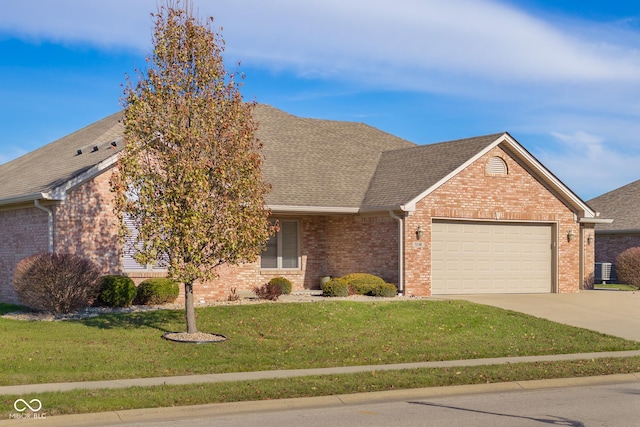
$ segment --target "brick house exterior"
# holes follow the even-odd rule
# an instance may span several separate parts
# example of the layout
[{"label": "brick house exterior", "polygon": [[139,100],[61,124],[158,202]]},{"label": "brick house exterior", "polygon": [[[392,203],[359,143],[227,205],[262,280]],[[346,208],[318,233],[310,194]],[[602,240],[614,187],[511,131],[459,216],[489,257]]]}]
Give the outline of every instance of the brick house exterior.
[{"label": "brick house exterior", "polygon": [[595,237],[595,261],[615,264],[619,254],[632,247],[640,247],[640,214],[639,210],[640,204],[640,180],[631,183],[597,197],[588,201],[588,204],[608,218],[613,218],[613,223],[596,224]]},{"label": "brick house exterior", "polygon": [[[541,225],[548,236],[541,246],[550,253],[542,265],[548,272],[540,292],[576,292],[593,273],[594,252],[590,237],[598,220],[594,211],[565,186],[507,133],[421,146],[416,145],[363,124],[299,118],[261,104],[255,109],[259,126],[258,135],[264,146],[266,180],[274,186],[266,201],[274,218],[289,225],[272,242],[273,260],[268,249],[256,262],[237,266],[220,266],[216,280],[194,286],[196,301],[223,299],[234,289],[245,292],[279,275],[291,279],[294,291],[319,288],[321,276],[337,277],[354,272],[367,272],[381,276],[406,295],[425,296],[449,291],[435,278],[433,270],[444,271],[446,266],[433,258],[433,225],[441,221],[472,225],[476,231],[485,232],[489,224],[511,231],[528,231],[528,225]],[[35,253],[50,251],[74,253],[93,260],[105,274],[127,274],[137,282],[149,277],[165,275],[164,271],[131,264],[118,241],[109,179],[122,147],[120,113],[116,114],[0,167],[0,228],[4,231],[0,245],[0,301],[19,303],[10,281],[18,261]],[[516,280],[506,280],[510,292],[523,292]],[[522,255],[523,264],[528,262],[526,248]],[[478,292],[500,292],[499,288]],[[509,243],[517,245],[524,237]]]}]

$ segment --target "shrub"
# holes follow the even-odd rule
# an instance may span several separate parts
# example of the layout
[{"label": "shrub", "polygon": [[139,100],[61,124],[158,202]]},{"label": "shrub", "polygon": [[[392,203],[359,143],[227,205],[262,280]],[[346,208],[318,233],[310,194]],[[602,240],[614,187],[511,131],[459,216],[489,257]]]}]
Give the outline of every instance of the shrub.
[{"label": "shrub", "polygon": [[31,307],[54,314],[68,313],[78,309],[90,306],[97,297],[100,287],[98,267],[91,261],[75,255],[52,253],[43,253],[23,259],[16,268],[13,278],[14,288],[22,303]]},{"label": "shrub", "polygon": [[356,287],[361,286],[369,286],[374,285],[381,284],[385,283],[383,279],[377,276],[371,274],[365,273],[352,273],[341,277],[341,280],[345,281],[348,285]]},{"label": "shrub", "polygon": [[145,280],[138,286],[135,301],[137,304],[146,305],[160,305],[174,302],[177,298],[179,294],[179,286],[177,282],[168,278],[153,278]]},{"label": "shrub", "polygon": [[136,294],[136,287],[132,279],[126,276],[112,275],[108,275],[101,278],[101,285],[99,297],[99,302],[110,307],[126,307],[130,306]]},{"label": "shrub", "polygon": [[282,293],[282,288],[277,284],[273,284],[270,282],[260,287],[254,287],[253,290],[256,295],[261,299],[265,299],[269,300],[276,301]]},{"label": "shrub", "polygon": [[375,287],[372,291],[372,296],[381,297],[395,297],[397,294],[397,289],[395,285],[390,283],[384,283]]},{"label": "shrub", "polygon": [[348,296],[348,285],[343,280],[339,279],[332,279],[325,283],[323,287],[323,291],[322,295],[326,297],[344,297]]},{"label": "shrub", "polygon": [[385,281],[381,278],[372,274],[362,273],[353,273],[344,276],[340,279],[347,284],[349,292],[352,294],[365,295],[373,295],[376,288],[385,284]]},{"label": "shrub", "polygon": [[290,294],[292,289],[292,285],[291,281],[286,278],[282,277],[275,277],[270,280],[268,284],[272,284],[280,286],[282,295],[286,295]]},{"label": "shrub", "polygon": [[633,247],[624,251],[617,257],[615,266],[617,278],[623,283],[640,288],[640,247]]}]

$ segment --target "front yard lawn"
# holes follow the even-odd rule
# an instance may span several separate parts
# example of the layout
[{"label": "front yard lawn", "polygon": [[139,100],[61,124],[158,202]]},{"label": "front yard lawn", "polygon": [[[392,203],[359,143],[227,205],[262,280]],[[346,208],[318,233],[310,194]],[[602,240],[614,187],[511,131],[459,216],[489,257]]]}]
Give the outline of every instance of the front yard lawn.
[{"label": "front yard lawn", "polygon": [[[199,330],[227,335],[228,341],[221,343],[200,345],[169,342],[160,337],[165,331],[184,331],[184,316],[182,311],[165,310],[127,314],[112,314],[83,320],[58,322],[33,322],[0,318],[0,385],[96,380],[230,372],[394,363],[496,357],[640,349],[640,343],[625,340],[573,327],[558,324],[523,314],[462,301],[438,301],[419,300],[383,302],[327,301],[313,303],[273,303],[208,307],[197,309]],[[0,303],[0,314],[12,309]]]}]

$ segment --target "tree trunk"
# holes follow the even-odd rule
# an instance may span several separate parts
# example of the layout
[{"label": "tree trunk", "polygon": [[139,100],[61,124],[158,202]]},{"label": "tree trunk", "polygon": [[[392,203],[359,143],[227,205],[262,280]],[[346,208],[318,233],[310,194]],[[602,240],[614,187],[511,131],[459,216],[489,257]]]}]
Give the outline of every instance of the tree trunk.
[{"label": "tree trunk", "polygon": [[185,293],[185,309],[187,329],[187,333],[191,334],[197,332],[195,312],[194,304],[193,287],[193,283],[184,283]]}]

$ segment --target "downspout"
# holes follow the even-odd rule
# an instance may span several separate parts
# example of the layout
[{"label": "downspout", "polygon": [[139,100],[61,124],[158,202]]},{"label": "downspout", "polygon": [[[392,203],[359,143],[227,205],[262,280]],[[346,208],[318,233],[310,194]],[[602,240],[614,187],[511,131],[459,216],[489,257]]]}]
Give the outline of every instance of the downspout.
[{"label": "downspout", "polygon": [[403,218],[395,214],[393,210],[389,210],[389,215],[398,221],[398,286],[398,293],[403,296],[404,292],[404,266],[403,268],[404,260],[404,243],[403,245],[404,237],[403,239],[404,223]]},{"label": "downspout", "polygon": [[41,205],[38,199],[34,200],[35,207],[47,213],[48,217],[48,252],[53,254],[53,212],[49,209]]}]

